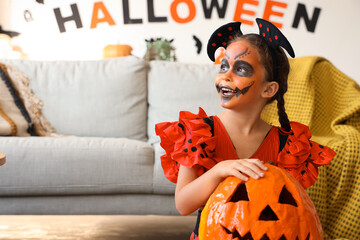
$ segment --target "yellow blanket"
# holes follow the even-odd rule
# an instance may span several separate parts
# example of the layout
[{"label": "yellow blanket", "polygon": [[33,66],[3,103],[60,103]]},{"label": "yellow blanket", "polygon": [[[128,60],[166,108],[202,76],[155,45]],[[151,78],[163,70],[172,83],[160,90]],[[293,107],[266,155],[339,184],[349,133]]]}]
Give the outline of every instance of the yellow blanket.
[{"label": "yellow blanket", "polygon": [[[325,239],[360,239],[360,87],[356,82],[341,72],[325,59],[318,57],[303,57],[290,60],[291,70],[289,80],[288,91],[285,95],[285,107],[291,121],[297,121],[309,126],[313,135],[312,140],[332,148],[337,154],[330,165],[319,167],[319,176],[317,182],[307,190],[316,207],[321,220]],[[277,113],[276,103],[271,103],[263,112],[263,119],[275,125],[279,125]]]}]

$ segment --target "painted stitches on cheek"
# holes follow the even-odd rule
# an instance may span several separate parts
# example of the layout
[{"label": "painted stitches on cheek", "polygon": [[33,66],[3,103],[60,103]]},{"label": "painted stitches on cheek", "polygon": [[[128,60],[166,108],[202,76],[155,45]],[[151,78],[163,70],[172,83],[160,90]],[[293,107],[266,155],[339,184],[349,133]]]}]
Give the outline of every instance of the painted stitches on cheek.
[{"label": "painted stitches on cheek", "polygon": [[231,100],[234,96],[239,97],[242,93],[242,95],[246,94],[253,85],[256,82],[252,81],[248,86],[242,89],[239,89],[237,86],[234,90],[230,87],[229,86],[220,84],[221,85],[216,85],[216,88],[221,97],[221,101],[223,105],[224,104]]},{"label": "painted stitches on cheek", "polygon": [[253,84],[256,82],[252,81],[249,86],[246,87],[242,89],[236,88],[237,93],[236,96],[239,97],[242,93],[243,95],[246,94],[253,85]]}]

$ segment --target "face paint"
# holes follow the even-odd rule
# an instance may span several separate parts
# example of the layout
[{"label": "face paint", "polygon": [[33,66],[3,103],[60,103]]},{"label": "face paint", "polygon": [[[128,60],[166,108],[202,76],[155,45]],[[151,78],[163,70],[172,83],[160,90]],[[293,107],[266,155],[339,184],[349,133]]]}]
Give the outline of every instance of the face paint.
[{"label": "face paint", "polygon": [[222,59],[220,67],[220,69],[219,73],[226,73],[230,68],[230,66],[227,59]]},{"label": "face paint", "polygon": [[253,101],[256,101],[259,97],[264,76],[265,70],[260,61],[259,56],[253,46],[249,44],[246,40],[240,40],[229,45],[221,62],[220,70],[215,80],[215,85],[220,98],[221,104],[226,108],[234,108],[244,104],[249,104]]},{"label": "face paint", "polygon": [[221,97],[222,104],[226,103],[227,102],[233,98],[234,96],[238,97],[242,94],[246,94],[254,83],[254,81],[250,83],[250,85],[242,89],[239,89],[237,86],[234,90],[230,87],[225,85],[217,85],[216,88]]},{"label": "face paint", "polygon": [[241,57],[242,58],[250,54],[250,52],[248,48],[245,48],[247,49],[243,52],[239,54],[234,57],[234,60]]},{"label": "face paint", "polygon": [[236,61],[233,66],[233,72],[237,75],[241,77],[251,77],[253,74],[254,70],[252,66],[252,65],[245,61],[241,60],[240,61]]},{"label": "face paint", "polygon": [[[233,72],[238,75],[244,77],[250,77],[253,73],[254,70],[252,66],[248,62],[241,60],[235,62],[233,68]],[[219,73],[225,73],[230,70],[230,65],[228,59],[230,59],[231,58],[227,55],[224,56],[227,58],[222,59]],[[235,60],[238,58],[242,58],[249,54],[250,54],[250,52],[247,47],[247,49],[244,52],[234,57],[234,61]]]}]

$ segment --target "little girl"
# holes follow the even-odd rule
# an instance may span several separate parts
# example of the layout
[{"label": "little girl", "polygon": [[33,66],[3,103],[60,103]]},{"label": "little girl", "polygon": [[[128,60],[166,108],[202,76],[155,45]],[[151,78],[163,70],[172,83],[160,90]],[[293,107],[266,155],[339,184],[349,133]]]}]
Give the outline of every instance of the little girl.
[{"label": "little girl", "polygon": [[[310,141],[311,134],[308,127],[296,122],[289,122],[284,106],[284,95],[287,90],[287,81],[289,70],[289,63],[283,47],[294,57],[293,51],[289,42],[273,24],[261,19],[256,19],[261,33],[243,35],[240,30],[240,22],[226,24],[216,30],[212,35],[208,44],[208,55],[214,62],[214,54],[219,45],[226,48],[215,83],[221,106],[226,110],[215,116],[208,116],[200,107],[198,115],[187,112],[180,112],[179,121],[159,123],[155,128],[157,134],[161,139],[161,145],[167,153],[161,159],[165,175],[170,181],[176,183],[175,200],[176,207],[181,215],[188,215],[199,209],[198,222],[190,239],[197,239],[198,225],[202,208],[214,190],[223,179],[229,176],[234,176],[246,181],[250,178],[258,179],[265,176],[267,168],[264,163],[269,161],[291,173],[305,188],[310,186],[316,181],[318,165],[329,164],[335,153],[329,148]],[[260,118],[263,107],[276,99],[281,127],[271,126]]]}]

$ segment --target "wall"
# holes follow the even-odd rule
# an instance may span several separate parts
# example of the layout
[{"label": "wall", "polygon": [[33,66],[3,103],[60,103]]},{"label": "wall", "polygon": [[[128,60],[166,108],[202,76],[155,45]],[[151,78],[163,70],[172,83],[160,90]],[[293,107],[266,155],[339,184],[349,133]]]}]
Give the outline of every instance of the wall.
[{"label": "wall", "polygon": [[[221,25],[230,21],[239,20],[243,21],[242,29],[244,33],[253,32],[258,32],[257,27],[254,21],[255,17],[264,17],[279,25],[282,31],[292,43],[296,56],[319,55],[327,58],[342,71],[360,83],[360,71],[357,70],[359,61],[355,58],[360,55],[360,27],[357,26],[360,21],[360,0],[349,0],[340,2],[336,0],[233,0],[53,0],[2,0],[0,4],[0,15],[7,14],[11,16],[0,18],[0,24],[14,31],[21,32],[20,36],[13,40],[17,44],[28,54],[30,59],[40,60],[67,59],[98,59],[102,57],[102,50],[105,45],[118,43],[131,45],[135,56],[143,57],[146,49],[145,39],[156,38],[174,39],[173,44],[176,49],[176,55],[179,61],[195,63],[209,63],[206,53],[206,46],[208,38],[215,29]],[[202,44],[201,49],[196,46],[195,36]]]}]

